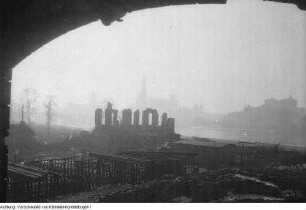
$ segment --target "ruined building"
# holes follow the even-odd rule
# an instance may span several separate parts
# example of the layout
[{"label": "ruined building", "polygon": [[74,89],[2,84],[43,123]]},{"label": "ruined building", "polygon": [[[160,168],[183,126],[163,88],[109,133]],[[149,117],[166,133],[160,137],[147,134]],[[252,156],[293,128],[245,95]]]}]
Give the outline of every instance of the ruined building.
[{"label": "ruined building", "polygon": [[122,110],[122,115],[121,113],[122,118],[119,123],[118,116],[118,110],[112,108],[112,104],[108,101],[107,107],[104,112],[104,120],[105,118],[104,124],[102,123],[103,115],[103,110],[100,108],[96,109],[95,114],[95,130],[97,131],[101,130],[120,129],[118,128],[128,131],[139,132],[143,132],[163,134],[175,134],[175,123],[173,118],[168,118],[167,113],[163,113],[161,117],[161,122],[159,126],[159,115],[156,109],[147,108],[142,111],[141,124],[140,121],[140,111],[138,110],[134,111],[133,113],[131,109],[126,109]]},{"label": "ruined building", "polygon": [[166,142],[171,142],[179,140],[179,135],[175,133],[175,122],[173,118],[168,118],[167,114],[163,113],[161,117],[161,122],[159,122],[159,115],[156,109],[147,108],[141,112],[141,117],[139,110],[132,111],[131,109],[124,109],[121,113],[121,119],[119,122],[118,109],[113,109],[112,104],[108,102],[107,107],[104,111],[100,108],[96,109],[95,114],[95,127],[93,131],[93,135],[96,140],[103,142],[108,142],[109,149],[112,151],[118,151],[134,149],[155,149],[161,146]]}]

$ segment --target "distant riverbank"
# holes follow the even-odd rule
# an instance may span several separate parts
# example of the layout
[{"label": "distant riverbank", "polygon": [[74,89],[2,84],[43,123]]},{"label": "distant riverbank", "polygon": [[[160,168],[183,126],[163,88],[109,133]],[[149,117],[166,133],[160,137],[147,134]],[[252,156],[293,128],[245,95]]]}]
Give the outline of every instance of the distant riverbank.
[{"label": "distant riverbank", "polygon": [[255,142],[262,142],[276,144],[280,143],[281,145],[306,146],[306,137],[305,132],[293,132],[278,130],[254,130],[242,129],[220,128],[205,127],[197,126],[186,128],[176,128],[176,132],[184,136],[194,136],[199,137],[220,139],[240,141]]}]

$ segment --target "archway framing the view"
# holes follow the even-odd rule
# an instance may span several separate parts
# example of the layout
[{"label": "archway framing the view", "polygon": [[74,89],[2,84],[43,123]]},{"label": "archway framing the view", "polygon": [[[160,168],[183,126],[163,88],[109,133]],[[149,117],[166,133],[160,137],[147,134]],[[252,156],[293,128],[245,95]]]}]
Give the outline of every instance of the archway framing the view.
[{"label": "archway framing the view", "polygon": [[[101,20],[104,25],[109,25],[115,21],[122,21],[121,19],[126,14],[133,11],[174,5],[199,4],[225,4],[228,0],[2,0],[0,4],[0,106],[0,202],[6,202],[7,164],[7,148],[5,144],[4,138],[8,136],[10,107],[12,70],[18,63],[45,44],[62,35],[72,30],[97,20]],[[265,1],[272,1],[296,4],[302,10],[306,10],[306,2],[303,0],[262,0]]]}]

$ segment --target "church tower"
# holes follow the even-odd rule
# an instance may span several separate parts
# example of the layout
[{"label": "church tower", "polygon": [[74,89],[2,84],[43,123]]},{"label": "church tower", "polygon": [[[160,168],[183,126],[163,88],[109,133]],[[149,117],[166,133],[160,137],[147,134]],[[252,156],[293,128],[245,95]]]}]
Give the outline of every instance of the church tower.
[{"label": "church tower", "polygon": [[137,100],[136,103],[136,105],[139,109],[144,110],[146,107],[147,109],[147,95],[146,84],[146,80],[147,79],[143,78],[141,86],[141,90]]}]

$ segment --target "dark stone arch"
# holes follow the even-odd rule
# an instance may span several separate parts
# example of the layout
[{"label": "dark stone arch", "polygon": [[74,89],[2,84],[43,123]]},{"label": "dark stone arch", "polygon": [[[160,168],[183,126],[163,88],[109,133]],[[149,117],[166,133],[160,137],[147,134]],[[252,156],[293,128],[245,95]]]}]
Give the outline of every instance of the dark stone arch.
[{"label": "dark stone arch", "polygon": [[[143,111],[142,118],[142,126],[146,127],[150,126],[157,127],[158,125],[158,113],[156,109],[147,108],[147,109]],[[149,120],[149,117],[151,113],[152,119],[150,124]]]},{"label": "dark stone arch", "polygon": [[[81,26],[100,19],[104,25],[109,25],[115,21],[122,21],[121,19],[126,13],[143,9],[160,7],[174,5],[197,4],[225,4],[227,0],[2,0],[0,3],[0,95],[0,172],[0,202],[6,202],[6,196],[7,158],[7,147],[5,146],[4,139],[8,135],[10,107],[9,109],[11,88],[10,81],[12,77],[12,70],[18,63],[45,44],[58,37],[68,32]],[[302,0],[269,0],[272,1],[296,4],[302,10],[306,10],[306,1]]]}]

